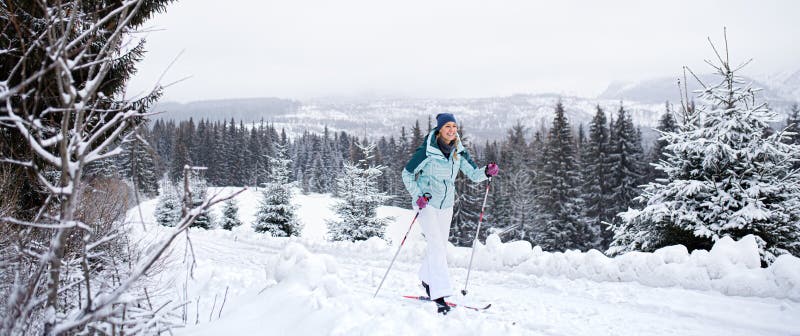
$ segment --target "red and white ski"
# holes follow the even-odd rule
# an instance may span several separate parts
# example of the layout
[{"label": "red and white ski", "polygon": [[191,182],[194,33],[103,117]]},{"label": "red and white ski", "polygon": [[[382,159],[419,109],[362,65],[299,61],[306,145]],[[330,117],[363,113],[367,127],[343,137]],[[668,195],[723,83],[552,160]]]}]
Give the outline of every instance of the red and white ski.
[{"label": "red and white ski", "polygon": [[[461,305],[446,301],[447,305],[451,307],[461,307],[477,311],[480,311],[485,310],[491,307],[491,304],[487,304],[486,306],[480,307],[469,306],[465,305]],[[418,296],[404,295],[403,297],[405,298],[418,300],[423,301],[433,302],[429,297],[425,296]]]}]

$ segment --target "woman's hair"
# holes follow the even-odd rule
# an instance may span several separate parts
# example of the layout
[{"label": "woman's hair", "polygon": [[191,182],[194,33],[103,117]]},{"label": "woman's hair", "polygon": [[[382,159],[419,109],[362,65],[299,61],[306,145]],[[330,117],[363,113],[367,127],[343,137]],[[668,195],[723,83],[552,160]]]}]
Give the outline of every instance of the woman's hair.
[{"label": "woman's hair", "polygon": [[[458,148],[458,144],[460,143],[460,138],[457,136],[453,141],[452,147],[453,145],[453,151],[450,153],[455,156],[453,156],[454,160],[457,160],[458,158],[458,153],[456,149]],[[441,137],[441,136],[440,132],[437,131],[435,135],[437,142]]]}]

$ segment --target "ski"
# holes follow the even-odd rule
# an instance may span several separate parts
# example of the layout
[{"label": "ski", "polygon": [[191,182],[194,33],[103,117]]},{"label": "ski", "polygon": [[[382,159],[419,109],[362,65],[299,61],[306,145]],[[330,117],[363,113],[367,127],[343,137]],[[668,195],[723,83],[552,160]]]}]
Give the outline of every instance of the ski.
[{"label": "ski", "polygon": [[[476,311],[480,311],[485,310],[491,307],[491,304],[487,304],[486,306],[480,307],[469,306],[465,305],[461,305],[446,301],[447,305],[451,307],[461,307],[469,309]],[[433,302],[429,297],[425,296],[420,296],[404,295],[403,297],[405,298],[418,300],[423,301]]]}]

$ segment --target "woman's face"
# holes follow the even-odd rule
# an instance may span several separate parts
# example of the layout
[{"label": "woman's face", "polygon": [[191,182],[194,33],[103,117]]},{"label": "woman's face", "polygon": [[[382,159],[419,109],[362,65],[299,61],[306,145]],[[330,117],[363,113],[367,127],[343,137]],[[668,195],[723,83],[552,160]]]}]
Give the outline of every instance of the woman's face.
[{"label": "woman's face", "polygon": [[456,138],[457,128],[457,127],[456,123],[452,122],[447,122],[447,123],[443,125],[441,129],[439,131],[441,137],[448,143],[452,141]]}]

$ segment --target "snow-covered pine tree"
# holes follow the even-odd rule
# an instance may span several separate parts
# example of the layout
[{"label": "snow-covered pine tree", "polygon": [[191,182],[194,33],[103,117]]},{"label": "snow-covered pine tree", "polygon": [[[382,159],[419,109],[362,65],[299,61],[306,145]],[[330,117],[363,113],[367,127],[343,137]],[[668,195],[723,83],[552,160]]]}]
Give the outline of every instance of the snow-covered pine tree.
[{"label": "snow-covered pine tree", "polygon": [[400,135],[398,138],[395,151],[392,157],[399,158],[404,158],[400,160],[394,160],[395,166],[390,165],[388,173],[392,175],[392,180],[397,183],[395,196],[389,205],[410,209],[411,205],[411,201],[402,184],[402,179],[401,175],[408,158],[411,158],[409,139],[405,126],[401,126]]},{"label": "snow-covered pine tree", "polygon": [[529,146],[531,159],[530,169],[532,170],[533,181],[532,179],[533,186],[529,192],[533,199],[533,211],[531,220],[531,224],[523,228],[524,232],[517,236],[523,236],[534,245],[539,240],[538,236],[544,231],[544,224],[540,221],[541,217],[540,211],[542,207],[539,199],[539,195],[542,191],[539,186],[540,184],[541,173],[543,170],[545,159],[545,142],[542,129],[535,131]]},{"label": "snow-covered pine tree", "polygon": [[250,130],[250,134],[247,140],[248,155],[249,155],[247,163],[248,165],[246,180],[246,185],[257,186],[260,167],[263,167],[263,161],[261,145],[261,135],[257,127],[253,126]]},{"label": "snow-covered pine tree", "polygon": [[[207,196],[207,189],[208,189],[206,180],[202,177],[200,172],[191,171],[189,179],[189,186],[191,193],[191,207],[197,207],[205,201]],[[196,227],[204,229],[208,229],[212,228],[213,218],[210,212],[206,210],[202,212],[198,215],[190,226],[191,227]]]},{"label": "snow-covered pine tree", "polygon": [[540,207],[540,219],[544,231],[537,234],[536,243],[546,250],[563,251],[569,249],[586,250],[594,240],[593,232],[588,227],[580,211],[580,195],[579,188],[580,184],[575,157],[575,147],[571,130],[562,103],[558,102],[555,109],[555,115],[552,126],[548,135],[544,156],[545,161],[542,171],[538,174],[539,188],[538,198]]},{"label": "snow-covered pine tree", "polygon": [[[111,178],[119,178],[119,174],[120,174],[117,161],[118,157],[112,157],[99,160],[88,164],[85,170],[85,176],[88,178],[102,177]],[[124,153],[120,155],[124,155]]]},{"label": "snow-covered pine tree", "polygon": [[493,223],[500,228],[506,228],[512,226],[516,227],[509,237],[514,240],[521,239],[532,240],[525,234],[532,230],[528,227],[532,222],[534,195],[531,191],[533,184],[533,177],[534,173],[531,168],[531,153],[525,138],[526,128],[518,121],[508,132],[506,140],[501,147],[499,166],[509,173],[502,178],[497,179],[492,182],[492,192],[495,199],[492,207]]},{"label": "snow-covered pine tree", "polygon": [[786,121],[785,132],[789,133],[785,141],[786,142],[796,144],[800,144],[800,105],[794,103],[791,108]]},{"label": "snow-covered pine tree", "polygon": [[407,154],[408,157],[411,157],[418,146],[422,144],[427,134],[423,134],[423,132],[420,127],[419,120],[416,120],[414,125],[411,130],[411,134],[410,145],[408,149],[409,151]]},{"label": "snow-covered pine tree", "polygon": [[242,225],[242,223],[238,217],[238,205],[234,199],[230,199],[224,203],[223,211],[222,217],[220,223],[220,227],[226,230],[231,230],[235,227]]},{"label": "snow-covered pine tree", "polygon": [[276,237],[300,236],[303,224],[297,220],[295,212],[296,208],[292,204],[292,189],[296,183],[289,183],[289,174],[291,163],[287,153],[287,147],[285,142],[277,142],[273,144],[275,156],[269,158],[270,162],[270,182],[266,183],[262,193],[262,199],[256,215],[256,220],[252,225],[255,231],[262,233],[266,232]]},{"label": "snow-covered pine tree", "polygon": [[[659,138],[655,142],[649,156],[649,163],[646,169],[647,175],[644,182],[649,182],[658,179],[666,178],[666,174],[661,170],[655,169],[655,165],[664,158],[665,147],[669,144],[663,139]],[[659,134],[663,134],[667,132],[675,132],[677,129],[677,124],[668,101],[665,106],[665,111],[659,120],[659,122],[655,130],[659,132]]]},{"label": "snow-covered pine tree", "polygon": [[667,180],[648,183],[640,199],[647,204],[642,208],[621,213],[622,222],[615,227],[615,239],[608,253],[615,254],[636,250],[651,251],[667,245],[684,244],[689,250],[710,248],[715,241],[726,236],[739,239],[748,234],[756,235],[763,264],[769,264],[779,255],[789,253],[800,256],[800,177],[791,168],[792,160],[797,159],[800,147],[782,142],[783,132],[765,132],[771,123],[777,121],[777,115],[764,103],[756,101],[755,91],[734,72],[742,67],[731,67],[726,49],[724,60],[717,52],[718,64],[713,66],[720,80],[717,84],[708,85],[701,83],[705,89],[700,92],[698,106],[695,112],[686,114],[686,120],[679,120],[678,131],[664,133],[662,139],[668,142],[665,157],[656,167],[667,175]]},{"label": "snow-covered pine tree", "polygon": [[159,196],[157,205],[155,211],[156,222],[162,226],[173,227],[177,224],[181,217],[181,210],[182,208],[181,201],[174,185],[167,179],[162,181],[161,195]]},{"label": "snow-covered pine tree", "polygon": [[607,120],[604,110],[598,105],[594,116],[589,125],[589,132],[587,142],[583,152],[582,167],[582,197],[584,201],[583,214],[588,222],[591,230],[599,235],[600,241],[597,241],[594,247],[607,247],[612,237],[611,233],[602,222],[609,222],[617,214],[612,212],[610,207],[611,189],[608,180],[611,174],[609,155],[609,131],[607,127]]},{"label": "snow-covered pine tree", "polygon": [[328,221],[328,239],[335,241],[350,241],[365,240],[371,237],[384,238],[385,229],[392,217],[378,218],[376,212],[377,208],[391,198],[378,190],[377,179],[382,173],[383,167],[368,164],[375,146],[374,144],[363,145],[355,143],[360,149],[362,153],[360,162],[345,162],[343,174],[336,180],[338,194],[341,200],[334,204],[333,209],[340,219]]},{"label": "snow-covered pine tree", "polygon": [[[608,208],[615,214],[625,211],[634,205],[634,200],[640,193],[640,186],[643,181],[643,149],[641,143],[641,137],[630,116],[621,104],[610,134],[609,158],[610,166],[609,185],[611,193]],[[612,222],[617,217],[611,217]]]},{"label": "snow-covered pine tree", "polygon": [[334,186],[335,173],[339,164],[336,153],[334,153],[333,143],[327,126],[324,127],[322,141],[320,150],[321,152],[321,160],[319,169],[321,170],[321,177],[319,183],[319,193],[329,193]]},{"label": "snow-covered pine tree", "polygon": [[270,126],[265,126],[262,121],[259,127],[260,155],[259,153],[258,164],[256,171],[256,181],[254,185],[255,187],[261,186],[269,180],[269,157],[274,155],[273,144],[273,138],[272,134],[275,130]]},{"label": "snow-covered pine tree", "polygon": [[156,195],[158,191],[158,179],[156,175],[156,165],[155,152],[139,133],[142,132],[137,130],[130,140],[122,145],[123,153],[118,157],[119,161],[117,165],[123,177],[130,181],[141,192],[148,197],[152,197]]},{"label": "snow-covered pine tree", "polygon": [[186,135],[185,132],[178,128],[178,132],[174,142],[174,146],[172,150],[172,156],[169,168],[169,176],[172,181],[175,182],[181,181],[181,177],[183,176],[183,170],[186,165],[191,165],[188,149],[186,145],[186,138],[190,135]]}]

